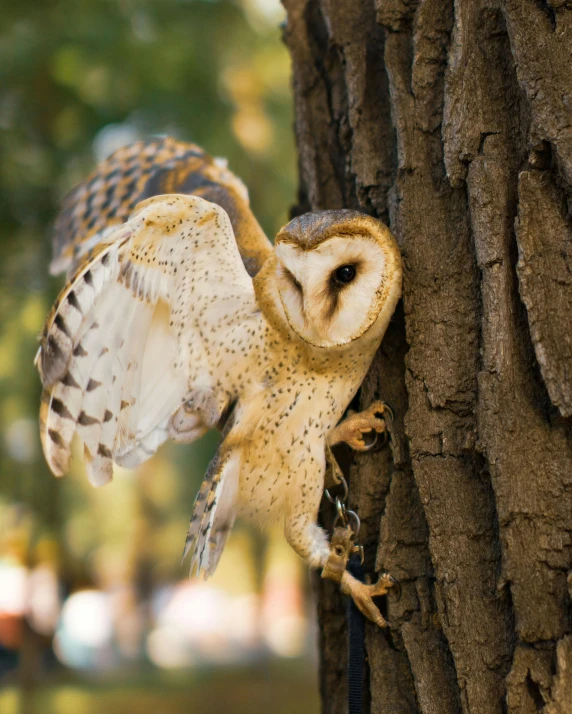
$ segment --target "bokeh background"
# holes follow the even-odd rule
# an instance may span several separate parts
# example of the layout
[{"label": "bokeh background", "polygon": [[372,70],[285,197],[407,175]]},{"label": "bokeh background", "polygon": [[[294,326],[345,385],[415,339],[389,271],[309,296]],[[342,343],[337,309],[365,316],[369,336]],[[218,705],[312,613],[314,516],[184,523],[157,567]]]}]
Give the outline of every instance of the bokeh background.
[{"label": "bokeh background", "polygon": [[84,714],[98,713],[179,714],[231,712],[311,713],[318,710],[315,680],[315,628],[309,613],[307,572],[276,530],[265,537],[239,523],[214,578],[205,584],[189,580],[180,558],[194,496],[217,442],[215,434],[190,447],[169,445],[135,473],[117,468],[113,483],[97,491],[88,485],[78,458],[66,479],[54,480],[43,461],[38,436],[39,380],[32,365],[38,334],[62,280],[48,277],[50,228],[62,196],[118,146],[155,134],[168,134],[197,143],[215,155],[224,156],[249,187],[254,211],[270,236],[285,222],[295,194],[295,160],[288,56],[279,34],[284,12],[277,0],[0,0],[0,601],[0,709],[1,713]]}]

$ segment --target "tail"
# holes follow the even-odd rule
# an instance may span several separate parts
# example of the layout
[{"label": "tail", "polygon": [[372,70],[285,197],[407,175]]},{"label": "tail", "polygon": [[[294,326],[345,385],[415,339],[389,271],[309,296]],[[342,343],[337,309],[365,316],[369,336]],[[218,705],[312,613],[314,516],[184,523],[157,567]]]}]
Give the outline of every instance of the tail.
[{"label": "tail", "polygon": [[192,550],[190,574],[200,575],[202,571],[207,579],[214,573],[235,520],[235,502],[238,484],[239,468],[239,455],[231,452],[221,453],[221,447],[210,464],[195,501],[193,515],[190,522],[183,555],[183,561]]}]

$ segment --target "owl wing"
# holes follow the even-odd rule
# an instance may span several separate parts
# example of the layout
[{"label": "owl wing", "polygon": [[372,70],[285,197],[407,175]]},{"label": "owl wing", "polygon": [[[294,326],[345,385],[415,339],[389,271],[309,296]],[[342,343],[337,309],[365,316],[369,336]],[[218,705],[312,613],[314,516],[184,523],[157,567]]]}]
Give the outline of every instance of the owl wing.
[{"label": "owl wing", "polygon": [[170,418],[186,402],[195,387],[204,389],[204,381],[217,382],[216,367],[207,342],[236,322],[238,309],[256,310],[252,281],[243,266],[228,215],[221,207],[195,196],[170,195],[154,197],[140,204],[129,220],[104,242],[96,246],[61,293],[47,321],[36,361],[44,386],[40,416],[41,439],[47,461],[54,474],[61,475],[68,469],[71,440],[76,431],[83,442],[88,476],[96,486],[111,479],[113,462],[132,466],[150,457],[167,437]]},{"label": "owl wing", "polygon": [[273,248],[250,210],[247,189],[241,181],[227,169],[225,160],[214,159],[197,146],[168,137],[161,137],[138,142],[118,150],[107,159],[82,183],[70,192],[63,201],[62,209],[56,220],[53,238],[53,258],[50,268],[52,275],[66,271],[69,277],[115,229],[126,221],[137,204],[146,199],[161,194],[187,194],[198,195],[223,207],[229,215],[241,256],[250,275],[255,275]]}]

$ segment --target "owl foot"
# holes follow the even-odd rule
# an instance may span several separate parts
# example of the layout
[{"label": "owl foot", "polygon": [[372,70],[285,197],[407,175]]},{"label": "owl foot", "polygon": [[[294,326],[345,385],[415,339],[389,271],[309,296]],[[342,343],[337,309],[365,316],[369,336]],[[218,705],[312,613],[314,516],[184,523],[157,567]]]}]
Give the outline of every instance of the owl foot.
[{"label": "owl foot", "polygon": [[343,442],[347,443],[352,449],[359,451],[369,451],[377,444],[378,434],[387,432],[385,413],[393,417],[390,408],[381,401],[375,401],[366,409],[360,412],[349,412],[349,416],[331,431],[329,438],[329,446]]},{"label": "owl foot", "polygon": [[352,598],[355,604],[362,614],[380,627],[386,627],[388,623],[381,614],[378,608],[373,602],[372,598],[387,594],[388,589],[396,585],[396,582],[392,576],[387,573],[383,573],[375,584],[369,584],[363,583],[356,579],[347,571],[345,571],[341,581],[341,591]]},{"label": "owl foot", "polygon": [[383,573],[375,584],[369,584],[361,582],[353,576],[346,569],[351,553],[355,553],[359,546],[355,545],[355,534],[350,525],[344,527],[336,527],[332,535],[329,554],[324,563],[321,577],[340,583],[342,593],[350,596],[363,615],[380,627],[386,627],[387,623],[381,614],[378,608],[373,602],[372,598],[386,594],[390,587],[398,586],[397,581],[387,573]]}]

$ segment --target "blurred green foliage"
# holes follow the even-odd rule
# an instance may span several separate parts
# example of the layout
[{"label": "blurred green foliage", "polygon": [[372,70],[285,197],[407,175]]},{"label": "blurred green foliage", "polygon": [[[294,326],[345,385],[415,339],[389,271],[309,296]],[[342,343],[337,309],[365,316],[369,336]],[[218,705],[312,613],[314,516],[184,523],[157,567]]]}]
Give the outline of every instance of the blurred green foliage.
[{"label": "blurred green foliage", "polygon": [[100,493],[86,484],[77,458],[72,476],[57,482],[44,465],[36,430],[40,388],[32,362],[43,321],[62,281],[48,276],[50,227],[62,196],[88,173],[105,150],[151,134],[166,133],[198,143],[215,155],[228,157],[230,166],[249,186],[254,210],[270,236],[284,223],[294,196],[294,155],[288,57],[279,35],[280,5],[275,0],[1,0],[2,26],[0,45],[0,422],[2,429],[0,456],[0,553],[8,551],[25,561],[56,557],[75,572],[71,580],[94,579],[102,561],[108,569],[128,556],[146,562],[154,579],[181,574],[179,558],[195,491],[215,441],[189,448],[168,447],[135,478],[125,474]]}]

